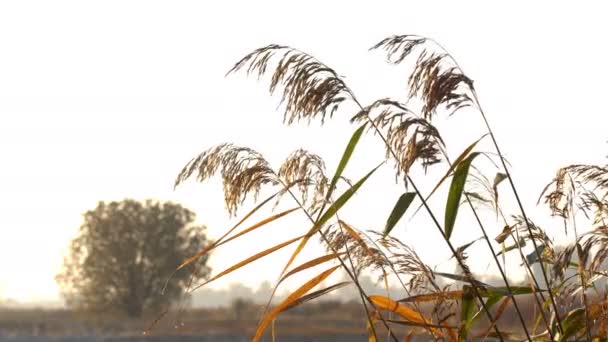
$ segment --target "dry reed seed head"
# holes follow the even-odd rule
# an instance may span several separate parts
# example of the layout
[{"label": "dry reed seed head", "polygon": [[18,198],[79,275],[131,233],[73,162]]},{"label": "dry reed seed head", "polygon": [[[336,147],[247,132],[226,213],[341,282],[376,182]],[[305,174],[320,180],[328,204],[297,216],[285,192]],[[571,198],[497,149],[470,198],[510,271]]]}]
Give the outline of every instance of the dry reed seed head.
[{"label": "dry reed seed head", "polygon": [[591,192],[585,192],[579,196],[580,202],[578,207],[589,219],[589,213],[594,217],[592,222],[593,226],[598,227],[605,226],[608,222],[608,201],[600,199],[595,193]]},{"label": "dry reed seed head", "polygon": [[308,54],[286,46],[276,45],[268,45],[268,46],[255,50],[236,63],[229,73],[245,69],[248,74],[257,72],[259,78],[266,73],[272,61],[277,63],[273,71],[269,87],[269,92],[274,93],[278,88],[282,88],[281,103],[285,106],[284,123],[291,124],[296,121],[307,120],[308,124],[319,116],[323,125],[326,116],[332,117],[344,101],[353,100],[354,96],[346,85],[335,71]]},{"label": "dry reed seed head", "polygon": [[[403,174],[408,174],[410,169],[416,161],[420,160],[425,172],[429,166],[440,162],[440,154],[445,144],[438,130],[427,120],[418,117],[404,105],[396,101],[384,98],[376,101],[363,109],[351,118],[351,122],[357,123],[364,122],[369,130],[375,131],[376,128],[385,134],[387,142],[386,151],[386,158],[392,158],[394,152],[397,158],[397,170],[396,177],[398,178]],[[373,125],[369,124],[370,119]]]},{"label": "dry reed seed head", "polygon": [[276,174],[261,154],[249,148],[236,146],[232,144],[221,144],[202,153],[187,164],[179,174],[175,183],[176,187],[194,174],[197,181],[202,182],[219,172],[222,177],[226,208],[231,216],[235,215],[238,208],[245,200],[248,194],[252,194],[256,198],[260,191],[262,186],[267,184],[275,185],[279,183]]},{"label": "dry reed seed head", "polygon": [[437,292],[442,290],[437,283],[432,269],[422,261],[414,249],[392,236],[385,237],[381,234],[373,231],[371,233],[378,236],[377,243],[387,251],[388,260],[399,274],[409,278],[408,283],[408,290],[413,293]]},{"label": "dry reed seed head", "polygon": [[582,210],[587,216],[590,212],[595,217],[594,224],[603,224],[602,222],[606,216],[606,212],[605,201],[608,196],[608,167],[606,166],[576,164],[561,168],[557,172],[555,177],[545,188],[542,193],[553,215],[559,216],[565,219],[571,218],[578,209]]},{"label": "dry reed seed head", "polygon": [[387,53],[386,57],[388,62],[394,64],[398,64],[404,61],[412,52],[415,48],[422,45],[426,42],[426,38],[413,35],[394,35],[384,39],[373,46],[370,50],[382,49]]},{"label": "dry reed seed head", "polygon": [[363,234],[357,229],[343,221],[339,220],[336,224],[329,225],[326,229],[324,234],[327,238],[330,246],[326,246],[328,251],[332,249],[339,251],[344,251],[348,253],[355,266],[355,271],[357,274],[366,269],[383,269],[388,266],[388,261],[382,253],[377,249],[370,246],[374,243],[369,240],[367,236]]},{"label": "dry reed seed head", "polygon": [[440,106],[445,106],[445,109],[449,111],[450,116],[460,109],[469,106],[473,105],[473,99],[471,95],[474,91],[473,82],[470,78],[463,74],[461,70],[453,65],[453,61],[448,54],[439,54],[425,50],[420,54],[413,72],[408,79],[409,93],[409,97],[417,97],[421,99],[423,103],[422,113],[425,119],[430,120]]},{"label": "dry reed seed head", "polygon": [[323,159],[319,156],[302,149],[298,149],[290,154],[280,168],[278,174],[279,178],[286,184],[295,184],[302,196],[302,202],[312,214],[318,211],[325,202],[325,198],[328,191],[330,181],[327,176],[325,166]]},{"label": "dry reed seed head", "polygon": [[559,291],[555,291],[554,296],[559,308],[561,312],[566,313],[574,309],[577,305],[576,300],[580,297],[576,296],[576,291],[580,284],[580,283],[575,280],[565,283],[561,284]]},{"label": "dry reed seed head", "polygon": [[249,54],[244,57],[239,61],[229,70],[228,74],[235,72],[241,69],[246,68],[247,75],[256,72],[258,73],[258,77],[260,77],[266,72],[267,66],[270,60],[276,53],[288,48],[288,47],[275,44],[270,44],[270,45],[257,49],[253,51]]},{"label": "dry reed seed head", "polygon": [[608,257],[608,236],[604,227],[600,227],[582,236],[576,241],[562,250],[556,253],[555,260],[553,267],[553,274],[556,279],[563,280],[567,270],[573,268],[573,262],[579,265],[576,269],[577,273],[582,273],[587,280],[594,274],[603,273],[605,269],[605,262]]},{"label": "dry reed seed head", "polygon": [[542,228],[536,225],[533,221],[528,219],[527,224],[522,216],[512,216],[512,220],[514,220],[514,224],[511,226],[511,230],[517,229],[519,237],[523,238],[527,241],[535,240],[538,245],[544,245],[548,248],[552,250],[553,243],[552,239],[548,236]]},{"label": "dry reed seed head", "polygon": [[568,168],[560,168],[557,172],[555,177],[545,188],[545,189],[541,195],[545,195],[545,203],[547,203],[553,215],[561,217],[565,219],[569,218],[573,210],[572,205],[575,195],[575,188],[571,178],[569,177]]},{"label": "dry reed seed head", "polygon": [[[437,324],[441,325],[447,323],[451,319],[456,318],[456,305],[455,301],[447,300],[447,297],[440,297],[440,299],[434,302],[433,310],[432,311],[432,315],[436,318]],[[446,285],[442,290],[444,293],[450,291],[452,286]]]},{"label": "dry reed seed head", "polygon": [[[419,97],[423,103],[422,113],[425,119],[430,120],[439,107],[444,105],[450,116],[460,109],[473,104],[472,94],[474,90],[473,81],[468,77],[456,66],[452,57],[446,53],[439,54],[426,49],[419,54],[415,67],[408,80],[409,98]],[[387,62],[394,64],[401,63],[417,46],[423,46],[427,43],[427,39],[423,37],[410,35],[388,37],[373,46],[370,50],[381,48],[387,52]]]},{"label": "dry reed seed head", "polygon": [[573,165],[568,167],[568,171],[572,174],[574,178],[586,184],[593,184],[596,186],[591,190],[600,190],[605,193],[608,189],[608,166],[590,165],[582,165]]},{"label": "dry reed seed head", "polygon": [[[577,254],[577,257],[580,263],[587,272],[604,272],[605,268],[605,262],[608,257],[608,229],[606,226],[602,226],[595,229],[579,238],[580,249]],[[575,249],[575,245],[568,248]]]},{"label": "dry reed seed head", "polygon": [[563,280],[566,271],[570,266],[573,256],[577,248],[573,245],[571,245],[556,253],[555,261],[552,267],[552,274],[555,279]]},{"label": "dry reed seed head", "polygon": [[[489,209],[498,214],[499,209],[497,187],[494,182],[490,182],[480,169],[474,165],[471,165],[466,181],[464,194],[468,195],[468,198],[477,209],[484,208]],[[463,196],[461,204],[467,202],[467,198]]]}]

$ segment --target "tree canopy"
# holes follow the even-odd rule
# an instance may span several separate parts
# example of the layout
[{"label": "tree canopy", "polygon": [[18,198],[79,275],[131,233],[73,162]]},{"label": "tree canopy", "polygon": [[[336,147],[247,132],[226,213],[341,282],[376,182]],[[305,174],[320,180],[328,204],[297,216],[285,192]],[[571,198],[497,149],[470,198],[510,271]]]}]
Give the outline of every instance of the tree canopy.
[{"label": "tree canopy", "polygon": [[57,279],[68,305],[76,308],[95,311],[121,311],[132,317],[139,317],[147,309],[158,309],[164,305],[168,305],[183,297],[190,283],[208,277],[210,270],[206,265],[207,256],[202,257],[187,267],[173,274],[179,265],[208,244],[204,226],[194,225],[195,213],[181,206],[170,202],[162,203],[150,200],[143,202],[128,199],[118,202],[99,202],[96,208],[85,213],[83,223],[76,238],[71,242],[69,254],[65,259],[64,266]]}]

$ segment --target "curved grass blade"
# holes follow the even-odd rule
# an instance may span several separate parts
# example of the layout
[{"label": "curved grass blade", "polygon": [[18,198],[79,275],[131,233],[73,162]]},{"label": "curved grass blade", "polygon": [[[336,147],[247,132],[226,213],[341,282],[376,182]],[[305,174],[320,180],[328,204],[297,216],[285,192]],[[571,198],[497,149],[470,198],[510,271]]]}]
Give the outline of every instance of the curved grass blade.
[{"label": "curved grass blade", "polygon": [[[260,203],[246,214],[243,218],[232,227],[223,235],[220,238],[209,245],[204,247],[192,257],[187,260],[175,269],[172,273],[167,279],[161,291],[163,295],[170,281],[180,269],[191,263],[195,260],[206,254],[216,247],[232,232],[236,229],[250,217],[261,208],[269,202],[278,195],[279,195],[280,191],[273,194]],[[294,184],[288,186],[289,189]]]},{"label": "curved grass blade", "polygon": [[444,227],[446,238],[450,239],[453,230],[457,215],[461,198],[470,166],[474,158],[481,154],[478,152],[473,152],[466,158],[462,162],[458,163],[453,177],[448,196],[445,213],[445,222]]},{"label": "curved grass blade", "polygon": [[499,256],[503,254],[505,254],[513,250],[515,250],[519,248],[520,247],[526,246],[526,240],[522,237],[521,239],[520,237],[519,245],[517,244],[511,245],[504,247],[501,251],[497,253],[497,256]]},{"label": "curved grass blade", "polygon": [[368,173],[340,196],[327,210],[319,219],[315,225],[320,226],[326,223],[331,217],[335,215],[340,208],[349,200],[354,194],[367,180],[384,162],[382,162]]},{"label": "curved grass blade", "polygon": [[334,259],[346,253],[341,253],[335,254],[331,254],[325,255],[308,261],[296,267],[284,275],[279,281],[277,285],[284,281],[287,278],[294,274],[310,268],[326,262]]},{"label": "curved grass blade", "polygon": [[471,286],[465,285],[463,288],[463,294],[461,302],[460,321],[462,325],[460,331],[460,341],[466,341],[467,337],[472,326],[475,315],[475,311],[477,310],[477,307],[474,295]]},{"label": "curved grass blade", "polygon": [[578,308],[569,312],[563,322],[564,335],[561,339],[565,341],[574,336],[580,332],[584,331],[585,327],[586,327],[585,322],[585,308]]},{"label": "curved grass blade", "polygon": [[383,234],[386,237],[398,222],[404,214],[416,196],[416,192],[406,192],[400,196],[393,209],[387,220],[387,222]]},{"label": "curved grass blade", "polygon": [[469,279],[465,276],[448,273],[440,272],[433,272],[433,274],[450,279],[459,281],[473,284],[479,287],[486,288],[490,288],[491,286],[487,284],[477,280],[473,279]]},{"label": "curved grass blade", "polygon": [[374,295],[369,296],[370,301],[374,303],[377,308],[393,312],[397,314],[404,319],[411,322],[424,324],[433,322],[431,320],[425,317],[420,313],[412,309],[407,306],[394,301],[386,296]]},{"label": "curved grass blade", "polygon": [[[520,295],[531,294],[537,292],[533,288],[525,286],[511,286],[511,291],[509,294],[507,287],[492,287],[484,288],[482,287],[478,289],[480,296],[488,298],[487,303],[490,303],[489,308],[504,296],[515,295]],[[463,298],[464,290],[454,290],[452,291],[446,291],[434,293],[423,294],[411,296],[403,299],[398,300],[398,302],[426,302],[440,300],[457,300]]]},{"label": "curved grass blade", "polygon": [[293,292],[288,297],[265,316],[257,327],[255,335],[252,340],[258,342],[266,328],[275,318],[278,314],[308,292],[308,291],[321,282],[334,272],[334,271],[341,266],[334,266],[311,279]]},{"label": "curved grass blade", "polygon": [[194,290],[203,286],[209,283],[246,265],[261,258],[278,250],[303,238],[305,236],[301,234],[301,236],[288,240],[256,254],[232,266],[213,277],[201,284],[197,286]]},{"label": "curved grass blade", "polygon": [[451,341],[458,341],[455,330],[448,326],[442,323],[438,324],[441,328],[436,327],[431,320],[420,313],[412,309],[407,306],[394,301],[388,297],[375,295],[377,296],[370,296],[369,298],[377,308],[390,311],[395,313],[405,320],[415,324],[427,327],[431,332],[437,336],[442,337],[445,335],[440,329],[448,329],[448,336]]},{"label": "curved grass blade", "polygon": [[458,328],[454,326],[445,325],[441,325],[428,323],[429,324],[416,323],[408,321],[386,319],[387,322],[405,326],[422,327],[431,327],[439,329],[446,329],[457,330]]},{"label": "curved grass blade", "polygon": [[401,299],[396,302],[406,303],[407,302],[414,302],[418,303],[425,302],[440,300],[440,299],[445,300],[452,300],[461,299],[463,295],[463,290],[455,290],[453,291],[447,291],[435,293],[424,294],[416,295]]},{"label": "curved grass blade", "polygon": [[291,256],[281,273],[283,275],[304,247],[310,238],[321,229],[323,225],[343,207],[354,194],[365,182],[384,162],[373,169],[340,196],[320,217],[310,230],[306,234]]},{"label": "curved grass blade", "polygon": [[[441,185],[452,173],[457,166],[467,157],[478,143],[485,137],[490,133],[486,133],[477,140],[467,147],[454,161],[444,176],[438,182],[433,189],[425,199],[425,202],[429,200],[431,196],[435,193]],[[423,207],[422,203],[416,210],[413,215],[414,215]]]},{"label": "curved grass blade", "polygon": [[[562,340],[566,341],[580,333],[581,334],[585,332],[586,328],[585,307],[582,307],[571,310],[563,321],[564,334]],[[608,308],[608,300],[605,300],[598,303],[593,303],[588,306],[588,315],[591,320],[601,319],[600,316],[604,314]]]},{"label": "curved grass blade", "polygon": [[199,258],[208,253],[212,250],[239,237],[252,231],[267,224],[291,213],[301,208],[296,207],[271,216],[255,224],[235,235],[225,240],[217,242],[203,249],[196,254],[185,261],[181,265],[177,267],[177,271],[195,261]]},{"label": "curved grass blade", "polygon": [[271,216],[249,227],[235,235],[227,239],[216,245],[216,248],[229,242],[256,229],[261,227],[291,213],[302,208],[299,207],[295,207],[290,209],[289,209],[277,214]]},{"label": "curved grass blade", "polygon": [[[474,244],[474,243],[483,239],[483,237],[480,237],[461,246],[456,249],[456,252],[459,254],[463,253],[467,249]],[[455,257],[453,254],[450,258],[451,259]]]},{"label": "curved grass blade", "polygon": [[[291,256],[281,273],[281,278],[311,237],[311,236],[321,229],[324,224],[345,204],[360,187],[382,164],[381,163],[356,183],[354,184],[344,193],[323,213],[325,207],[325,203],[319,213],[318,218]],[[360,139],[366,125],[362,125],[352,135],[339,163],[330,185],[325,202],[328,203],[339,179],[342,178],[342,174],[352,155],[356,146]],[[279,283],[284,279],[283,277]]]},{"label": "curved grass blade", "polygon": [[350,284],[350,281],[344,281],[314,292],[310,293],[299,298],[285,307],[282,312],[286,311],[296,306],[304,303],[324,295],[333,291],[341,288],[346,286]]},{"label": "curved grass blade", "polygon": [[373,327],[373,324],[381,318],[378,317],[380,317],[379,313],[377,311],[373,311],[370,315],[370,319],[368,321],[366,325],[366,329],[368,336],[368,342],[377,342],[377,339],[375,331]]},{"label": "curved grass blade", "polygon": [[511,297],[506,297],[504,298],[503,298],[501,303],[497,309],[494,315],[494,319],[493,321],[487,329],[483,336],[487,336],[492,330],[494,326],[498,321],[504,312],[507,306],[511,300]]},{"label": "curved grass blade", "polygon": [[[515,295],[521,295],[532,294],[538,292],[543,292],[547,290],[537,289],[527,286],[510,286],[511,291],[509,292],[507,287],[501,287],[490,287],[486,289],[487,291],[487,296],[493,296],[500,295],[504,296]],[[481,294],[485,297],[486,296],[485,292]]]},{"label": "curved grass blade", "polygon": [[[500,301],[504,296],[505,295],[500,294],[496,294],[494,295],[490,295],[486,301],[485,304],[489,311],[489,309],[490,309]],[[479,309],[472,319],[472,323],[473,325],[477,322],[483,317],[484,313],[483,309]]]},{"label": "curved grass blade", "polygon": [[347,146],[342,156],[335,173],[331,181],[326,197],[326,202],[330,199],[334,189],[344,170],[353,153],[355,148],[361,137],[365,127],[364,124],[355,131],[351,137]]},{"label": "curved grass blade", "polygon": [[498,207],[498,199],[499,195],[498,190],[498,185],[503,181],[508,178],[506,174],[501,172],[498,172],[495,177],[493,181],[492,189],[493,189],[494,200],[494,204]]}]

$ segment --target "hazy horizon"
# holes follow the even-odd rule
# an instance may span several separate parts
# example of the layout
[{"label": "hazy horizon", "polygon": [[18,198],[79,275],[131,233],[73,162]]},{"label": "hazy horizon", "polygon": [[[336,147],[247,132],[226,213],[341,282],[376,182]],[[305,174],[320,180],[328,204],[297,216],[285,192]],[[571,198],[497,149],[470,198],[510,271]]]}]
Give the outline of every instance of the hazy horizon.
[{"label": "hazy horizon", "polygon": [[[327,168],[332,173],[354,127],[347,123],[352,112],[344,107],[322,129],[318,123],[283,126],[277,98],[267,96],[267,83],[239,76],[223,77],[231,65],[251,50],[273,42],[293,46],[310,53],[336,70],[366,104],[380,97],[404,95],[406,69],[387,66],[382,55],[366,50],[384,37],[396,34],[428,35],[445,46],[456,58],[475,85],[487,115],[511,167],[525,205],[534,220],[547,227],[558,244],[563,232],[559,221],[550,220],[547,208],[535,205],[541,190],[560,166],[575,163],[604,164],[607,144],[603,81],[608,75],[601,62],[608,59],[608,49],[601,43],[606,27],[600,5],[574,8],[547,2],[516,2],[500,8],[484,2],[429,4],[375,2],[368,5],[309,2],[304,6],[271,1],[264,5],[226,1],[219,3],[143,1],[107,1],[100,3],[77,1],[22,1],[0,2],[0,150],[3,166],[0,170],[0,216],[2,273],[0,277],[0,299],[34,303],[59,301],[59,290],[54,280],[68,246],[82,221],[82,214],[101,200],[152,199],[175,201],[197,212],[197,222],[207,226],[210,238],[218,238],[233,221],[225,211],[219,178],[201,185],[189,182],[173,190],[173,181],[186,162],[205,149],[224,142],[242,144],[260,151],[275,165],[300,146],[326,157]],[[343,210],[359,227],[381,228],[399,192],[390,169],[374,175],[374,185],[361,190],[367,195],[357,197]],[[300,215],[280,221],[251,236],[253,244],[244,239],[214,253],[209,260],[214,274],[250,255],[309,228]],[[450,270],[449,251],[432,248],[439,243],[437,231],[428,228],[425,215],[401,221],[394,234],[415,247],[423,260]],[[275,282],[288,249],[270,258],[264,259],[210,285],[213,290],[227,289],[232,282],[256,288],[264,281]],[[464,128],[445,135],[451,154],[457,153],[484,133],[478,115],[470,109],[438,123]],[[379,143],[370,137],[363,140],[345,174],[357,180],[382,153]],[[480,245],[471,249],[470,261],[475,272],[493,274],[494,270],[482,256],[487,251]],[[453,237],[458,245],[478,237],[476,228]],[[511,262],[507,272],[515,278],[522,277],[518,261]],[[323,249],[309,245],[299,260],[306,260]],[[291,288],[305,278],[296,277],[284,287]],[[423,187],[428,194],[434,183],[423,180]],[[502,228],[497,224],[488,231],[494,237]],[[471,220],[464,212],[460,220]],[[437,168],[430,176],[443,173]],[[363,214],[361,207],[375,215]]]}]

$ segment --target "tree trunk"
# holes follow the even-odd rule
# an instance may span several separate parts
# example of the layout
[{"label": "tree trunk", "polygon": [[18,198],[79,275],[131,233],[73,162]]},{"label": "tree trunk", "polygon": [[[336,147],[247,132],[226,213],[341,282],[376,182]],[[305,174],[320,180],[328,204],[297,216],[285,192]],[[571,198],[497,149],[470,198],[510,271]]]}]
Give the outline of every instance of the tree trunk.
[{"label": "tree trunk", "polygon": [[136,298],[131,298],[127,304],[126,309],[127,315],[131,318],[139,318],[141,317],[143,312],[143,308],[142,303],[137,300]]}]

